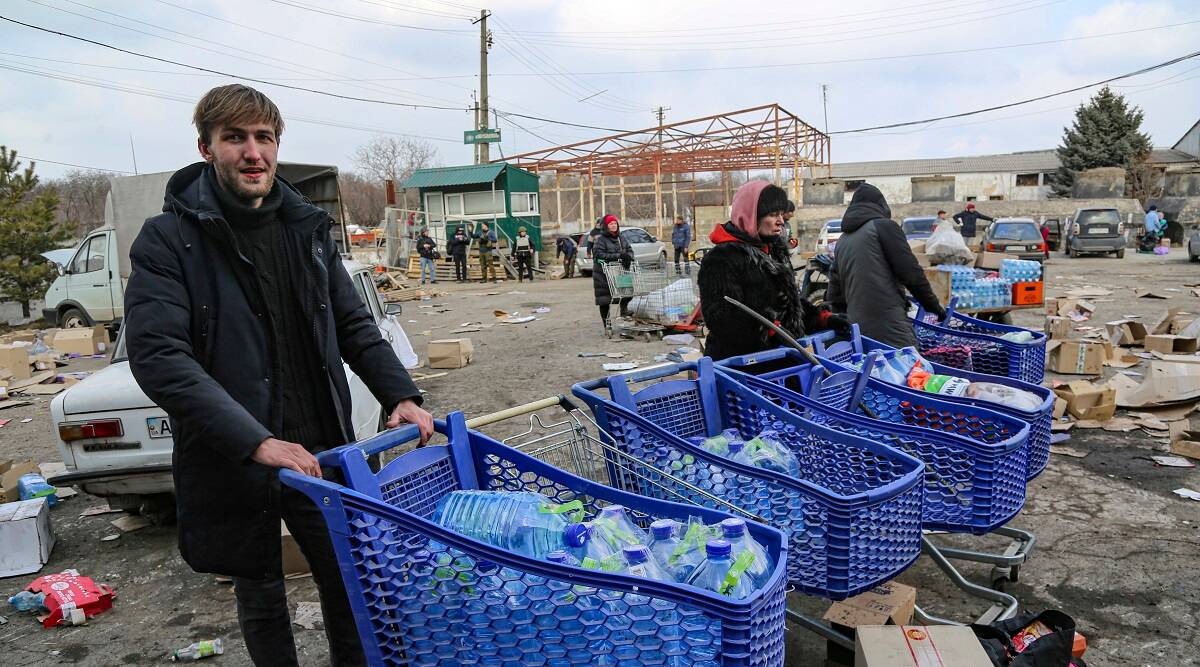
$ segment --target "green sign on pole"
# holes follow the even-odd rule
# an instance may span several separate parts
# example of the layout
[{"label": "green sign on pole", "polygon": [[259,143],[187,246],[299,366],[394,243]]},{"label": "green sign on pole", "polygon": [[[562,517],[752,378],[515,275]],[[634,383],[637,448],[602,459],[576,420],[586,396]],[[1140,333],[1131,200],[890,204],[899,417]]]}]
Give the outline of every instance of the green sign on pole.
[{"label": "green sign on pole", "polygon": [[497,143],[501,141],[501,133],[499,129],[485,129],[481,130],[474,130],[464,131],[464,144]]}]

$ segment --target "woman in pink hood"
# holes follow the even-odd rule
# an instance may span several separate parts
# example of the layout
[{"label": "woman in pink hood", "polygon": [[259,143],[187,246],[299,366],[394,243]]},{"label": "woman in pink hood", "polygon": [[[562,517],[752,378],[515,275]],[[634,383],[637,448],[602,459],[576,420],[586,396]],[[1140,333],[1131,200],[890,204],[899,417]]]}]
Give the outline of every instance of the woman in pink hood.
[{"label": "woman in pink hood", "polygon": [[787,248],[780,236],[784,225],[783,215],[789,203],[785,190],[764,180],[751,180],[738,189],[733,201],[730,221],[716,227],[709,237],[715,246],[707,252],[701,264],[698,279],[703,315],[710,332],[706,342],[706,353],[715,360],[774,348],[780,344],[771,329],[758,322],[724,300],[725,295],[734,298],[780,326],[796,338],[829,327],[848,333],[849,324],[845,317],[817,308],[800,297]]}]

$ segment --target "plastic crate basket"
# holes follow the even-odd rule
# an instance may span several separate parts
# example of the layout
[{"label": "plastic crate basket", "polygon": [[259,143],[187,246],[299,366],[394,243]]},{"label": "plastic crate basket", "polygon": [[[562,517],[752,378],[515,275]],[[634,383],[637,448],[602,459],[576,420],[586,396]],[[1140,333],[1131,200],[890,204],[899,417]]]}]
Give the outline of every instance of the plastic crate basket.
[{"label": "plastic crate basket", "polygon": [[639,520],[657,516],[684,521],[696,515],[711,523],[730,517],[728,513],[641,497],[572,475],[468,429],[461,413],[453,413],[435,429],[448,437],[448,445],[421,447],[398,457],[376,474],[370,471],[366,456],[418,439],[416,428],[409,426],[320,454],[321,464],[339,468],[347,482],[345,486],[283,470],[282,482],[307,494],[325,516],[367,658],[371,665],[423,665],[572,666],[610,665],[783,666],[786,537],[770,527],[750,523],[747,527],[777,563],[765,586],[744,600],[733,600],[690,586],[565,566],[523,557],[443,528],[429,519],[442,496],[456,489],[536,490],[561,503],[579,499],[589,511],[614,503],[626,505]]},{"label": "plastic crate basket", "polygon": [[[601,427],[613,438],[615,447],[645,464],[645,476],[622,476],[615,480],[621,487],[654,496],[667,486],[698,504],[714,507],[729,503],[789,534],[788,579],[803,593],[841,600],[888,580],[907,568],[920,555],[921,462],[889,447],[812,424],[759,398],[729,404],[719,400],[717,380],[708,358],[697,364],[670,365],[627,376],[615,376],[574,385],[573,392],[588,404]],[[748,439],[768,427],[776,429],[799,459],[804,478],[796,478],[736,463],[690,444],[686,437],[715,434],[733,427]],[[625,384],[627,377],[640,382],[662,380],[633,394]],[[670,379],[671,375],[700,368],[699,380]]]},{"label": "plastic crate basket", "polygon": [[[924,354],[937,347],[970,347],[970,366],[963,361],[944,357],[940,360],[947,365],[984,374],[1012,377],[1034,384],[1040,384],[1044,378],[1046,345],[1047,339],[1044,333],[1031,331],[1018,327],[983,321],[954,311],[952,299],[945,319],[938,323],[934,316],[920,308],[913,322],[920,352]],[[1004,340],[998,336],[1017,332],[1027,332],[1033,335],[1032,341],[1021,343]]]},{"label": "plastic crate basket", "polygon": [[[1026,411],[1003,404],[964,397],[938,396],[946,402],[973,405],[1011,416],[1030,424],[1030,434],[1026,445],[1027,453],[1027,480],[1031,480],[1040,474],[1048,463],[1053,412],[1056,396],[1051,389],[1015,378],[977,373],[929,362],[932,372],[961,377],[973,382],[989,382],[1012,387],[1034,394],[1043,402],[1037,411]],[[821,358],[844,364],[857,363],[858,357],[877,351],[886,354],[894,352],[895,348],[861,335],[856,324],[852,326],[853,334],[850,340],[835,340],[835,333],[829,330],[800,340],[801,344],[811,348]]]},{"label": "plastic crate basket", "polygon": [[[726,359],[717,364],[717,374],[728,379],[721,397],[730,402],[758,397],[831,428],[885,443],[926,462],[922,520],[925,528],[980,534],[989,532],[1011,520],[1023,507],[1026,488],[1028,425],[1012,417],[970,405],[951,404],[924,393],[902,389],[853,372],[843,372],[829,381],[816,380],[825,371],[813,369],[796,350],[781,349]],[[862,407],[868,408],[875,417],[868,417]],[[837,372],[842,369],[833,362],[828,362]],[[759,376],[758,368],[771,369]],[[854,404],[854,411],[842,409]]]}]

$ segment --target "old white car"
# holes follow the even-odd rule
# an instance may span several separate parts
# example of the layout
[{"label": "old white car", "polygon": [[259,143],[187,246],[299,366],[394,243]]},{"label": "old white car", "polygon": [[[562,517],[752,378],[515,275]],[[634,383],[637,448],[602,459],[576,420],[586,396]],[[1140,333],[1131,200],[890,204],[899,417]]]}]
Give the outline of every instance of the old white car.
[{"label": "old white car", "polygon": [[[110,365],[57,395],[50,404],[55,437],[67,471],[48,481],[57,486],[76,486],[90,494],[107,497],[111,507],[146,513],[151,516],[173,514],[173,482],[171,474],[173,442],[170,422],[165,412],[151,401],[138,386],[130,370],[126,352],[126,341],[123,328],[116,343]],[[391,343],[398,357],[407,368],[415,368],[419,362],[405,333],[396,318],[400,304],[391,304],[385,308],[377,292],[368,266],[348,261],[343,263],[385,338]],[[385,420],[381,407],[358,377],[344,364],[352,397],[351,417],[356,438],[361,439],[379,433]]]}]

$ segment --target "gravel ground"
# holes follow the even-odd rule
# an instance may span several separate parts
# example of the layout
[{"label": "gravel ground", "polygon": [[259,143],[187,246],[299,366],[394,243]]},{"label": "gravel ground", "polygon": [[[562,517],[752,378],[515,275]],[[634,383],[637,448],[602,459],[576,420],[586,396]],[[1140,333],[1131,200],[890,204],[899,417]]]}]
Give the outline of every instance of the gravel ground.
[{"label": "gravel ground", "polygon": [[[1075,429],[1068,444],[1089,454],[1084,458],[1053,456],[1045,473],[1031,484],[1025,509],[1011,524],[1037,534],[1034,555],[1008,589],[1030,610],[1058,608],[1073,616],[1089,639],[1088,663],[1093,667],[1198,664],[1200,583],[1194,575],[1200,563],[1200,505],[1171,494],[1176,487],[1200,488],[1200,474],[1194,469],[1158,468],[1146,457],[1165,446],[1139,431],[1124,433]],[[83,494],[64,501],[51,512],[58,543],[43,573],[72,568],[116,588],[115,608],[82,627],[44,631],[30,619],[0,610],[9,622],[0,626],[1,662],[26,666],[61,664],[99,665],[160,663],[174,649],[201,639],[224,638],[229,651],[212,664],[249,665],[233,610],[232,590],[209,575],[193,574],[179,559],[172,527],[149,527],[105,543],[100,538],[119,532],[108,524],[114,515],[80,518],[81,511],[103,501]],[[517,284],[446,286],[447,295],[428,302],[407,302],[401,320],[422,357],[429,339],[449,337],[449,331],[466,322],[494,323],[493,309],[525,313],[544,305],[551,310],[530,324],[492,327],[468,335],[475,341],[475,360],[470,366],[419,382],[435,416],[457,409],[475,416],[568,391],[572,383],[601,375],[601,359],[577,357],[579,351],[624,352],[624,360],[650,361],[673,345],[603,339],[588,279]],[[1179,251],[1165,258],[1131,254],[1124,259],[1055,257],[1047,266],[1049,296],[1083,285],[1107,286],[1115,293],[1097,301],[1096,323],[1134,313],[1150,320],[1170,304],[1200,314],[1200,301],[1180,284],[1200,280],[1200,265],[1189,265]],[[0,458],[61,459],[51,437],[47,398],[28,407],[10,409],[2,418],[34,417],[28,425],[15,420],[0,430]],[[918,601],[927,611],[963,621],[981,613],[987,605],[959,594],[925,557],[898,579],[919,588]],[[807,632],[789,631],[788,666],[823,665],[824,644]],[[328,664],[323,632],[294,627],[303,664]],[[289,581],[291,604],[317,600],[310,578]],[[1134,298],[1133,286],[1154,287],[1173,297],[1167,301]],[[827,602],[796,597],[791,604],[819,617]],[[492,433],[506,437],[529,425],[516,420],[489,427]],[[989,579],[989,566],[963,564],[964,574],[983,583]],[[1017,324],[1041,328],[1040,310],[1017,313]],[[0,593],[11,595],[33,577],[0,580]],[[942,538],[959,544],[1000,546],[993,538]],[[88,370],[103,362],[75,363],[70,370]]]}]

